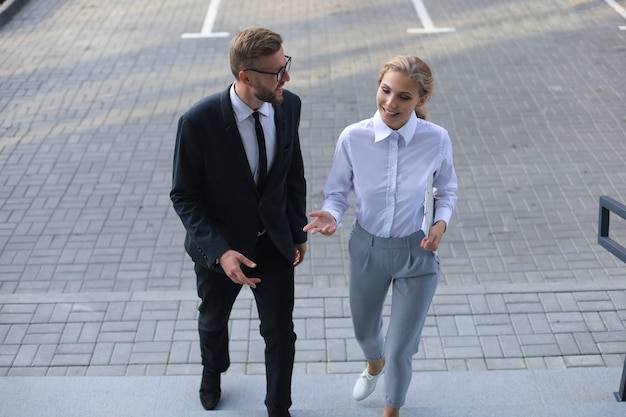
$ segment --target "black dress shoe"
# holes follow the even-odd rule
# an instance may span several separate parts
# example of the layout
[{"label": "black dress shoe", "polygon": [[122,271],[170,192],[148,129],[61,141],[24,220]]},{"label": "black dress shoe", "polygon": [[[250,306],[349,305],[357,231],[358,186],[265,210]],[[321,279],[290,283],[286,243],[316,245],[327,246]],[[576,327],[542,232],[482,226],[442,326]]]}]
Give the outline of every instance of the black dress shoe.
[{"label": "black dress shoe", "polygon": [[203,372],[201,386],[199,392],[200,401],[205,410],[213,410],[217,405],[220,399],[221,394],[220,381],[221,383],[220,373],[215,373]]}]

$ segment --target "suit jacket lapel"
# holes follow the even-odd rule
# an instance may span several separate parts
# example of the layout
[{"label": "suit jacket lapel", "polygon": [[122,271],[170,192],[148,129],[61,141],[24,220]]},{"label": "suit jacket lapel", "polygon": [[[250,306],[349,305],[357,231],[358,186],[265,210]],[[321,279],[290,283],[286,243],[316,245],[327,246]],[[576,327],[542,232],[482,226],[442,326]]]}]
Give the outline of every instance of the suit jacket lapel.
[{"label": "suit jacket lapel", "polygon": [[274,105],[274,118],[276,137],[276,142],[274,158],[273,164],[268,173],[268,180],[272,173],[274,167],[276,167],[282,164],[282,158],[285,156],[281,150],[287,148],[286,139],[287,141],[286,134],[287,130],[286,125],[286,118],[283,109],[282,105]]}]

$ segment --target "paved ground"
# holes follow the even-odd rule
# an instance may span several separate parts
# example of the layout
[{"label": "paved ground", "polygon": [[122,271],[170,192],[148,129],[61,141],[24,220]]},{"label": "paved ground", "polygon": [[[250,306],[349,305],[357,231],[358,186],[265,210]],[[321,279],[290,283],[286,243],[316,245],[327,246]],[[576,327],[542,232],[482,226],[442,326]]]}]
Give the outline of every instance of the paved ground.
[{"label": "paved ground", "polygon": [[[407,33],[421,24],[412,1],[257,1],[231,0],[220,5],[212,32],[232,34],[244,27],[261,24],[284,34],[286,52],[294,57],[289,88],[304,99],[301,136],[309,186],[309,208],[319,208],[336,138],[344,125],[373,115],[377,71],[384,62],[399,53],[417,54],[431,64],[437,81],[436,93],[429,105],[430,119],[448,128],[454,141],[455,161],[460,183],[458,207],[440,251],[444,273],[414,363],[416,371],[558,370],[581,367],[622,369],[626,347],[626,266],[597,244],[598,197],[605,194],[626,202],[626,59],[624,18],[604,1],[569,0],[541,1],[474,0],[424,1],[435,27],[456,29],[447,33]],[[180,376],[200,374],[199,353],[195,323],[197,303],[192,265],[182,249],[183,229],[168,200],[177,116],[198,99],[223,88],[231,81],[227,61],[229,35],[199,38],[181,34],[201,32],[209,0],[116,0],[105,3],[73,0],[29,0],[0,30],[0,376]],[[312,237],[306,262],[297,271],[296,323],[298,338],[295,374],[338,374],[359,372],[364,364],[352,336],[347,297],[347,228],[331,238]],[[244,290],[233,313],[230,375],[263,374],[262,343],[251,293]],[[626,222],[615,219],[611,228],[617,239],[626,242]]]}]

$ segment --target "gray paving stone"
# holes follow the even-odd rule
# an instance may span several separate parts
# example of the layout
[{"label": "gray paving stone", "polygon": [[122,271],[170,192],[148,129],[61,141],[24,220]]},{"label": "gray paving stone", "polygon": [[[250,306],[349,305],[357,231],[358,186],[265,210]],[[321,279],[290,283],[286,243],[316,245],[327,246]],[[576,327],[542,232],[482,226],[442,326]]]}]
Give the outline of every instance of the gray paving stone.
[{"label": "gray paving stone", "polygon": [[6,336],[5,337],[3,343],[6,344],[17,344],[17,345],[21,344],[28,329],[28,325],[24,324],[15,324],[10,326]]},{"label": "gray paving stone", "polygon": [[32,367],[49,367],[51,364],[54,356],[57,350],[57,345],[39,345],[36,355],[33,360]]},{"label": "gray paving stone", "polygon": [[485,357],[504,357],[504,353],[500,343],[500,339],[496,336],[488,336],[479,338],[481,345]]},{"label": "gray paving stone", "polygon": [[[82,323],[69,323],[65,325],[61,323],[56,333],[60,333],[60,339],[59,343],[75,343],[79,340],[84,324]],[[53,329],[49,327],[45,330],[52,333]]]},{"label": "gray paving stone", "polygon": [[110,362],[112,354],[115,344],[111,342],[100,342],[95,345],[93,350],[93,354],[90,368],[94,368],[97,369],[102,368],[103,365],[108,365]]},{"label": "gray paving stone", "polygon": [[[14,360],[11,361],[11,363],[7,363],[8,365],[17,366],[30,366],[33,362],[35,356],[37,352],[39,345],[34,344],[30,345],[24,344],[19,346],[18,352],[14,355]],[[8,354],[7,357],[8,360]]]},{"label": "gray paving stone", "polygon": [[101,323],[84,323],[79,337],[78,341],[82,343],[92,342],[96,342],[98,338],[99,334],[101,330]]},{"label": "gray paving stone", "polygon": [[501,336],[498,336],[500,343],[502,351],[504,354],[502,358],[506,358],[510,357],[515,358],[521,357],[523,356],[520,342],[517,336],[513,335],[505,335]]},{"label": "gray paving stone", "polygon": [[492,370],[504,370],[527,369],[523,358],[486,358],[487,365],[487,369]]}]

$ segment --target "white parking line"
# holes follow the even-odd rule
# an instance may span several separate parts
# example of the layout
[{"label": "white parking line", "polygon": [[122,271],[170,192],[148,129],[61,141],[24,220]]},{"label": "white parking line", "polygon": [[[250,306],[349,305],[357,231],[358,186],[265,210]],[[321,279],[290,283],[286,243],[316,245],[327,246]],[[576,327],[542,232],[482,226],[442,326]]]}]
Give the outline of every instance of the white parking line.
[{"label": "white parking line", "polygon": [[422,26],[422,28],[411,28],[407,29],[407,32],[413,34],[443,33],[448,33],[457,31],[452,27],[445,27],[439,28],[434,25],[432,20],[422,0],[413,0],[413,3],[416,10]]},{"label": "white parking line", "polygon": [[214,25],[221,0],[211,0],[205,18],[201,31],[198,33],[183,33],[180,38],[187,39],[207,38],[220,37],[225,37],[229,36],[229,32],[213,32],[213,25]]},{"label": "white parking line", "polygon": [[[626,9],[625,9],[620,5],[613,0],[605,0],[606,3],[610,6],[619,14],[625,19],[626,19]],[[619,26],[620,31],[621,30],[626,30],[626,25]]]}]

